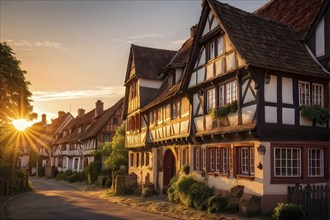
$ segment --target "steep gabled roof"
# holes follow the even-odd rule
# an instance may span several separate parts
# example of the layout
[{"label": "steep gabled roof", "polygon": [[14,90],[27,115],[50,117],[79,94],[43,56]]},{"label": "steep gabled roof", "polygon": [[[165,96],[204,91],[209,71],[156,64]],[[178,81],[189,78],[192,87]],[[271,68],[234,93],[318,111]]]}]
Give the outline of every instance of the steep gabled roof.
[{"label": "steep gabled roof", "polygon": [[[162,85],[154,96],[153,100],[146,106],[143,109],[143,111],[148,109],[174,96],[179,93],[183,77],[179,78],[181,79],[178,79],[177,83],[170,88],[169,89],[168,81],[169,80],[165,79]],[[168,69],[169,68],[184,68],[187,64],[192,47],[193,42],[193,38],[189,38],[189,39],[185,41],[185,42],[179,50],[168,66],[167,71]],[[182,76],[184,75],[183,73]]]},{"label": "steep gabled roof", "polygon": [[255,14],[271,19],[277,20],[287,24],[293,28],[295,32],[299,34],[303,34],[309,32],[313,24],[316,20],[321,9],[324,3],[329,0],[273,0],[268,3],[256,11]]},{"label": "steep gabled roof", "polygon": [[[95,115],[95,109],[94,109],[89,112],[81,116],[79,116],[71,120],[68,124],[63,130],[65,131],[72,129],[72,133],[68,135],[62,137],[56,140],[55,140],[54,144],[57,144],[66,143],[78,141],[84,134],[84,131],[89,127],[92,120],[97,118],[101,116],[99,114],[96,118]],[[81,127],[82,128],[80,132],[79,131],[78,127]]]},{"label": "steep gabled roof", "polygon": [[237,9],[227,4],[223,4],[214,0],[208,0],[210,6],[216,14],[222,27],[229,37],[235,48],[246,62],[250,65],[264,68],[273,69],[285,72],[289,72],[303,75],[327,78],[329,77],[314,60],[303,43],[298,40],[296,35],[286,24],[263,18],[263,17]]},{"label": "steep gabled roof", "polygon": [[[161,72],[172,59],[176,53],[176,51],[167,50],[144,47],[135,45],[131,45],[130,60],[134,62],[135,68],[135,72],[136,76],[140,78],[153,79],[157,79],[158,74]],[[130,68],[128,68],[125,82],[129,80]],[[130,62],[128,65],[130,66]]]},{"label": "steep gabled roof", "polygon": [[121,98],[118,102],[111,107],[104,111],[100,118],[97,120],[95,122],[92,126],[88,128],[81,139],[81,140],[85,140],[89,138],[96,137],[97,135],[108,122],[109,120],[113,118],[117,111],[121,108],[123,104],[124,98]]}]

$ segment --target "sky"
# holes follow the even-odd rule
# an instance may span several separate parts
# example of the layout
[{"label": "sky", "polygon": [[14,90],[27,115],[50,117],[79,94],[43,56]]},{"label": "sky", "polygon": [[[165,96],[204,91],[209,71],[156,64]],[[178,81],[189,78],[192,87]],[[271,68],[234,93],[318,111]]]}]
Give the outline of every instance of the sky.
[{"label": "sky", "polygon": [[[183,42],[189,37],[191,26],[198,23],[200,17],[202,0],[104,0],[100,1],[64,0],[0,0],[0,41],[8,43],[13,49],[17,57],[21,62],[21,68],[27,71],[26,77],[31,83],[29,88],[33,95],[34,112],[40,114],[47,113],[47,121],[56,117],[58,111],[72,112],[73,117],[77,115],[78,108],[84,108],[87,112],[93,109],[97,100],[103,100],[105,108],[109,108],[124,95],[124,83],[130,47],[131,44],[163,49],[178,50]],[[269,1],[267,0],[222,0],[221,2],[252,12]]]}]

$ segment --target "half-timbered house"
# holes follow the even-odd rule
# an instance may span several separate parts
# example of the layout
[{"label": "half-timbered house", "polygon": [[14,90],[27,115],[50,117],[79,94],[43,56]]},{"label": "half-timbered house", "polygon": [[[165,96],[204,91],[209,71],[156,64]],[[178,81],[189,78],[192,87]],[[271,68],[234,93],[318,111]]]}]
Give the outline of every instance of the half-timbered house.
[{"label": "half-timbered house", "polygon": [[120,117],[122,113],[122,109],[123,99],[120,99],[115,105],[104,111],[104,105],[102,101],[98,100],[95,104],[95,108],[86,114],[84,109],[78,109],[78,116],[70,121],[61,132],[55,134],[55,140],[52,145],[52,158],[51,165],[56,167],[60,171],[64,171],[68,170],[81,172],[88,164],[94,160],[92,152],[99,147],[105,142],[110,142],[115,133],[116,128],[121,125],[122,121]]},{"label": "half-timbered house", "polygon": [[95,118],[91,123],[92,124],[86,131],[83,136],[78,141],[82,143],[83,151],[83,168],[88,166],[95,159],[93,152],[97,149],[101,147],[106,142],[111,142],[115,134],[117,129],[121,126],[122,122],[122,115],[123,103],[124,97],[111,107],[106,110],[102,113],[101,113],[99,118]]},{"label": "half-timbered house", "polygon": [[287,186],[296,183],[326,183],[328,179],[328,154],[330,129],[328,122],[321,124],[310,121],[301,115],[301,106],[311,104],[325,107],[329,106],[328,88],[329,76],[315,60],[303,42],[299,41],[297,34],[286,24],[249,13],[213,0],[203,1],[202,13],[181,90],[192,100],[192,126],[190,130],[194,144],[191,148],[191,168],[196,175],[204,179],[209,186],[225,190],[237,185],[243,185],[245,193],[261,196],[261,210],[270,210],[280,201],[286,201]]},{"label": "half-timbered house", "polygon": [[126,76],[125,81],[125,85],[126,89],[125,94],[124,110],[123,119],[126,120],[126,129],[125,143],[127,148],[129,148],[129,172],[130,174],[134,173],[137,177],[138,184],[154,183],[155,176],[152,167],[156,163],[151,152],[151,148],[147,146],[148,136],[149,115],[141,113],[141,109],[149,103],[158,91],[161,86],[163,81],[158,76],[161,71],[170,63],[176,52],[174,51],[150,48],[132,45],[130,51]]},{"label": "half-timbered house", "polygon": [[171,61],[159,74],[159,78],[163,80],[163,83],[159,90],[151,102],[140,111],[148,118],[147,138],[148,136],[146,146],[153,148],[153,156],[154,162],[153,166],[154,180],[155,187],[158,189],[166,189],[170,181],[180,170],[184,166],[189,166],[189,149],[190,123],[191,109],[188,98],[180,92],[180,88],[182,81],[185,68],[188,60],[192,45],[194,35],[196,30],[195,25],[191,29],[191,36],[181,47]]}]

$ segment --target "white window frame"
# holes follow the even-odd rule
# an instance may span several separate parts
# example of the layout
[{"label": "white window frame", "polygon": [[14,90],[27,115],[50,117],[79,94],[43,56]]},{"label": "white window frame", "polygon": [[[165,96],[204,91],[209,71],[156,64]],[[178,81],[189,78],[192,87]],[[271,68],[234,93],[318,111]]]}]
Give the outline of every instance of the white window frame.
[{"label": "white window frame", "polygon": [[229,164],[228,159],[229,161],[229,148],[225,147],[226,148],[221,148],[221,159],[222,163],[221,166],[221,170],[224,174],[225,173],[227,172],[229,168]]},{"label": "white window frame", "polygon": [[200,170],[200,150],[199,148],[195,148],[194,151],[194,169],[196,170]]},{"label": "white window frame", "polygon": [[216,169],[216,149],[214,148],[210,148],[210,168],[209,166],[210,171],[215,171]]},{"label": "white window frame", "polygon": [[225,84],[226,90],[226,104],[229,104],[237,100],[237,81],[235,80]]},{"label": "white window frame", "polygon": [[206,109],[208,113],[211,109],[214,109],[216,105],[215,90],[215,88],[211,88],[213,89],[208,89],[206,92],[206,105],[207,109]]},{"label": "white window frame", "polygon": [[324,89],[322,84],[312,83],[312,104],[314,105],[318,105],[322,107],[324,106]]},{"label": "white window frame", "polygon": [[220,171],[220,154],[221,156],[220,152],[220,148],[216,148],[216,166],[215,164],[216,171]]},{"label": "white window frame", "polygon": [[[308,177],[323,177],[324,175],[324,149],[320,148],[309,148],[308,151]],[[318,156],[317,154],[316,156],[316,152],[319,152]],[[320,156],[317,158],[315,157]]]},{"label": "white window frame", "polygon": [[[291,147],[275,147],[274,150],[274,177],[301,177],[302,175],[302,152],[301,148]],[[293,151],[297,151],[297,156],[295,159],[293,156]],[[279,150],[279,158],[276,158],[276,151]],[[282,158],[282,151],[286,151],[284,155],[286,156]],[[279,169],[280,173],[278,175],[275,169]],[[294,169],[296,169],[298,173],[294,174],[293,174]],[[288,158],[288,153],[290,150],[290,158]],[[294,166],[294,159],[296,162],[296,166]],[[279,165],[277,165],[277,161],[279,161]],[[283,166],[284,163],[287,166]],[[288,167],[287,164],[291,164]],[[290,174],[288,174],[288,171],[290,171]]]},{"label": "white window frame", "polygon": [[204,147],[202,150],[202,170],[206,171],[206,150]]},{"label": "white window frame", "polygon": [[299,103],[300,107],[302,105],[309,105],[310,103],[310,83],[308,82],[303,81],[299,81],[299,86],[298,84],[299,90]]}]

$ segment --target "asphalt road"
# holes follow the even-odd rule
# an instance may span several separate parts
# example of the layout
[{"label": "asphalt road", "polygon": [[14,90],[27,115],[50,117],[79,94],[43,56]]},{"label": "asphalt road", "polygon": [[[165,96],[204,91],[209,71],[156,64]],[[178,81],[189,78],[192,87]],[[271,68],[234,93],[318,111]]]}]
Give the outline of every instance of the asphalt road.
[{"label": "asphalt road", "polygon": [[35,192],[27,193],[10,201],[5,208],[6,220],[26,219],[29,220],[48,220],[52,219],[57,220],[73,220],[77,219],[82,220],[86,219],[97,220],[113,219],[117,220],[132,219],[142,219],[146,220],[150,219],[165,220],[173,219],[166,217],[148,213],[133,209],[109,202],[109,201],[92,196],[86,192],[77,189],[67,184],[51,180],[44,179],[32,178],[33,185]]}]

